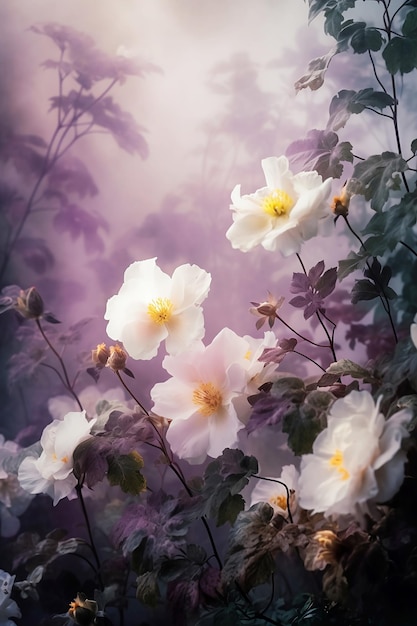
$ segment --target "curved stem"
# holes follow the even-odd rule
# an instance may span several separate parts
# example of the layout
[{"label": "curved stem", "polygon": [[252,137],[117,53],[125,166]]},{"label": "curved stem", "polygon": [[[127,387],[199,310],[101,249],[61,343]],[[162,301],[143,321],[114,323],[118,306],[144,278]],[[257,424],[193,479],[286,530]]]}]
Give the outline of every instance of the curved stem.
[{"label": "curved stem", "polygon": [[402,240],[400,240],[399,243],[405,247],[415,256],[417,256],[417,252],[406,243]]},{"label": "curved stem", "polygon": [[293,350],[292,352],[308,360],[314,364],[318,367],[324,372],[326,372],[326,369],[324,368],[312,358],[296,350]]},{"label": "curved stem", "polygon": [[138,405],[145,415],[149,417],[149,413],[144,407],[142,404],[134,394],[127,385],[122,378],[119,371],[115,372],[120,382],[124,388],[132,398]]},{"label": "curved stem", "polygon": [[275,314],[277,319],[290,330],[296,335],[305,341],[317,347],[321,348],[325,348],[329,347],[327,345],[319,344],[304,336],[298,332],[293,328],[282,318],[277,314]]},{"label": "curved stem", "polygon": [[283,485],[286,491],[287,505],[288,516],[290,523],[294,523],[293,522],[292,514],[290,508],[290,492],[288,486],[283,482],[277,479],[270,478],[257,475],[252,476],[258,479],[276,483]]},{"label": "curved stem", "polygon": [[[64,380],[64,384],[65,388],[69,391],[76,401],[81,411],[84,409],[69,379],[68,373],[64,362],[61,356],[55,348],[49,339],[44,331],[40,322],[39,318],[36,318],[36,323],[41,334],[43,338],[60,363]],[[56,371],[54,367],[50,367]]]},{"label": "curved stem", "polygon": [[[327,347],[331,350],[334,361],[337,361],[337,357],[335,352],[334,343],[334,327],[331,337],[327,328],[322,319],[318,310],[315,314],[323,329],[328,340],[328,345]],[[303,262],[299,253],[295,253],[298,259],[304,272],[305,276],[308,276],[305,266]],[[331,322],[333,325],[334,326],[334,322]]]},{"label": "curved stem", "polygon": [[97,577],[102,590],[104,589],[104,586],[100,571],[101,567],[100,559],[95,544],[93,536],[90,522],[84,499],[82,493],[82,484],[78,482],[76,489],[77,496],[79,500],[84,518],[89,538],[89,545],[92,551],[97,567]]}]

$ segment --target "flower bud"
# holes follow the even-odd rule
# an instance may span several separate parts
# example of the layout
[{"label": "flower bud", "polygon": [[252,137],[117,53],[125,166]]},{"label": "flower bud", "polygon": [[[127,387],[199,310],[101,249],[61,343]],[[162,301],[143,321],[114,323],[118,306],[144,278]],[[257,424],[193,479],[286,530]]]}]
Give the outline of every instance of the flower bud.
[{"label": "flower bud", "polygon": [[110,354],[107,361],[106,366],[116,372],[124,370],[126,365],[126,361],[128,357],[127,352],[119,345],[117,344],[109,347]]},{"label": "flower bud", "polygon": [[73,621],[80,626],[92,626],[98,609],[97,604],[94,600],[88,600],[84,594],[79,592],[74,601],[70,603],[70,607],[68,613]]},{"label": "flower bud", "polygon": [[100,343],[102,344],[98,344],[96,348],[92,350],[91,354],[92,360],[95,365],[100,368],[106,366],[108,360],[110,356],[110,350],[105,343]]},{"label": "flower bud", "polygon": [[16,308],[21,315],[28,319],[36,319],[41,317],[44,311],[44,303],[39,293],[35,287],[31,287],[25,290],[21,290],[16,302]]},{"label": "flower bud", "polygon": [[339,195],[334,197],[331,206],[332,211],[336,217],[342,216],[343,217],[347,217],[349,212],[349,208],[350,200],[352,195],[347,188],[348,186],[346,182]]}]

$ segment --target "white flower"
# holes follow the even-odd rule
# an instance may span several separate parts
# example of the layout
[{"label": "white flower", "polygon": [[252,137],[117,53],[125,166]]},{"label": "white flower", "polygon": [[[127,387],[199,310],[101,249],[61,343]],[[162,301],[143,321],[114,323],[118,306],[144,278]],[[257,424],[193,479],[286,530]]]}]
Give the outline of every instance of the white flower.
[{"label": "white flower", "polygon": [[267,185],[252,194],[240,196],[240,185],[236,186],[231,194],[233,217],[234,222],[225,235],[231,242],[233,247],[245,252],[260,244],[267,250],[272,251],[278,250],[285,256],[299,252],[303,242],[319,234],[326,234],[323,228],[331,223],[331,215],[328,201],[331,190],[331,179],[323,180],[317,172],[303,172],[293,175],[289,168],[288,159],[284,156],[279,157],[269,157],[261,161]]},{"label": "white flower", "polygon": [[[129,410],[124,391],[119,387],[109,389],[102,391],[95,385],[89,385],[82,390],[78,395],[81,405],[85,408],[87,416],[95,418],[95,432],[99,427],[104,428],[109,416],[112,411],[116,411],[126,412]],[[68,395],[58,395],[48,400],[48,409],[53,419],[59,419],[67,413],[77,411],[78,405],[74,398]]]},{"label": "white flower", "polygon": [[262,340],[240,337],[228,328],[224,328],[206,348],[201,342],[180,356],[166,356],[162,364],[172,378],[153,387],[151,394],[154,404],[154,412],[171,420],[167,434],[167,439],[174,453],[192,463],[202,463],[207,456],[215,458],[227,447],[235,447],[237,443],[238,431],[244,427],[243,421],[250,412],[250,406],[246,399],[251,389],[251,384],[263,368],[263,364],[255,361],[255,354],[262,351]]},{"label": "white flower", "polygon": [[19,517],[28,507],[33,497],[21,488],[16,474],[7,469],[15,464],[14,458],[19,454],[20,446],[12,441],[5,441],[3,435],[0,435],[0,536],[5,537],[10,537],[16,534],[20,527]]},{"label": "white flower", "polygon": [[415,347],[417,348],[417,314],[416,314],[410,328],[410,333],[412,341]]},{"label": "white flower", "polygon": [[156,265],[156,258],[132,263],[125,271],[123,284],[118,294],[108,300],[104,318],[108,320],[107,333],[111,339],[122,341],[132,359],[151,359],[156,355],[161,342],[165,340],[166,349],[169,354],[176,354],[202,338],[205,332],[203,313],[200,305],[207,295],[210,287],[211,275],[197,266],[186,264],[175,269],[171,278]]},{"label": "white flower", "polygon": [[406,410],[399,411],[386,420],[379,410],[381,398],[375,403],[370,393],[366,391],[352,391],[349,395],[336,401],[332,406],[328,419],[328,426],[317,437],[313,445],[313,454],[302,456],[299,486],[299,503],[305,509],[322,512],[327,516],[349,514],[359,516],[368,511],[368,503],[383,503],[392,498],[402,484],[404,473],[405,454],[401,447],[402,438],[409,436],[405,425],[411,420],[411,413]]},{"label": "white flower", "polygon": [[259,480],[252,492],[251,497],[251,506],[259,502],[268,502],[273,508],[275,514],[279,514],[288,519],[288,495],[284,484],[287,486],[289,494],[289,505],[292,518],[294,521],[298,500],[298,479],[299,475],[297,470],[294,465],[283,465],[281,476],[277,479],[282,483],[274,482],[276,479],[263,480]]},{"label": "white flower", "polygon": [[11,617],[21,618],[21,612],[15,601],[11,599],[11,593],[15,578],[0,568],[0,626],[16,626],[15,621],[8,619]]},{"label": "white flower", "polygon": [[77,483],[76,479],[73,473],[73,453],[78,444],[90,437],[90,431],[96,420],[87,421],[85,411],[67,413],[62,420],[55,420],[44,429],[41,439],[42,452],[38,459],[32,456],[26,457],[19,466],[18,476],[21,486],[30,493],[35,494],[43,493],[52,496],[54,506],[63,498],[70,495]]}]

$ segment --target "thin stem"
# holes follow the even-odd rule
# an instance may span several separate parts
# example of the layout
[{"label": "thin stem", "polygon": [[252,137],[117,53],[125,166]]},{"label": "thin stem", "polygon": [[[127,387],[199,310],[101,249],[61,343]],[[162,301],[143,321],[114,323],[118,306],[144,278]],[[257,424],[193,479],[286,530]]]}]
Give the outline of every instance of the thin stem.
[{"label": "thin stem", "polygon": [[417,256],[417,252],[406,243],[402,240],[400,240],[399,243],[403,245],[405,247],[415,256]]},{"label": "thin stem", "polygon": [[[334,328],[333,332],[331,337],[322,319],[320,313],[316,310],[316,316],[325,333],[328,340],[328,345],[327,347],[331,350],[334,361],[337,361],[337,358],[334,347]],[[295,253],[300,263],[302,268],[306,277],[308,275],[304,264],[299,253]]]},{"label": "thin stem", "polygon": [[256,478],[260,480],[263,480],[280,484],[280,485],[284,486],[285,490],[286,490],[287,506],[288,515],[290,523],[293,523],[292,512],[291,514],[290,505],[290,492],[288,486],[283,482],[277,479],[270,478],[257,475],[254,475],[254,478]]},{"label": "thin stem", "polygon": [[119,371],[116,371],[116,374],[119,380],[124,388],[132,398],[135,401],[146,416],[149,417],[149,412],[146,410],[142,404],[134,394],[127,385],[122,378]]},{"label": "thin stem", "polygon": [[[373,273],[372,267],[366,259],[366,264],[368,269],[372,276],[375,283],[381,291],[379,295],[382,305],[388,316],[395,340],[396,343],[398,343],[398,338],[393,319],[390,306],[389,301],[386,295],[383,287],[376,278]],[[366,248],[361,238],[352,227],[347,217],[346,216],[342,216],[347,226],[350,231],[360,243],[362,248],[366,251]]]},{"label": "thin stem", "polygon": [[326,372],[326,369],[324,368],[312,358],[296,350],[293,350],[292,352],[308,360],[314,364],[318,367],[324,372]]},{"label": "thin stem", "polygon": [[69,391],[76,401],[81,411],[84,409],[79,399],[70,382],[67,370],[64,362],[61,356],[57,351],[45,333],[40,322],[39,318],[36,318],[36,323],[41,334],[47,344],[58,360],[60,364],[65,382],[64,384],[65,388]]},{"label": "thin stem", "polygon": [[97,577],[102,590],[104,589],[104,586],[100,571],[101,567],[100,559],[95,544],[93,536],[90,522],[84,499],[82,493],[82,485],[79,481],[76,487],[76,492],[80,503],[84,518],[89,538],[89,545],[91,549],[95,559],[97,567]]},{"label": "thin stem", "polygon": [[321,348],[325,348],[329,347],[327,345],[319,344],[304,336],[298,332],[293,328],[282,318],[277,314],[275,314],[277,319],[290,330],[296,335],[305,341],[317,347]]}]

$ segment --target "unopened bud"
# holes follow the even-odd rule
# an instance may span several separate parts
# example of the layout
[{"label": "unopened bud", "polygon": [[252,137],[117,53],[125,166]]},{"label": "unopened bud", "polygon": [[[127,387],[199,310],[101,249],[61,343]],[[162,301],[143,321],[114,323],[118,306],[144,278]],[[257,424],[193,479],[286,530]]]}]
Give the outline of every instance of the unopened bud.
[{"label": "unopened bud", "polygon": [[44,311],[44,304],[41,296],[35,287],[31,287],[25,290],[21,290],[16,302],[16,308],[26,319],[36,319],[41,317]]},{"label": "unopened bud", "polygon": [[105,343],[97,344],[97,348],[93,349],[91,355],[93,363],[98,367],[105,367],[110,356],[110,350]]},{"label": "unopened bud", "polygon": [[336,217],[342,216],[343,217],[347,217],[349,213],[349,207],[350,201],[352,194],[348,191],[346,182],[339,195],[334,197],[331,205],[331,209],[333,213],[334,213]]},{"label": "unopened bud", "polygon": [[116,372],[118,371],[122,371],[125,369],[126,363],[128,356],[127,352],[119,345],[113,345],[115,346],[110,346],[109,351],[110,349],[110,354],[107,361],[106,366]]}]

